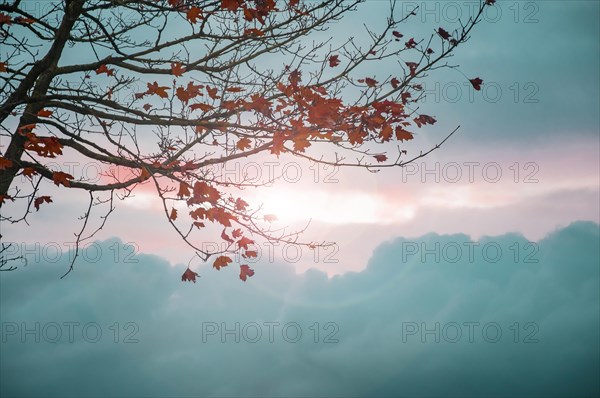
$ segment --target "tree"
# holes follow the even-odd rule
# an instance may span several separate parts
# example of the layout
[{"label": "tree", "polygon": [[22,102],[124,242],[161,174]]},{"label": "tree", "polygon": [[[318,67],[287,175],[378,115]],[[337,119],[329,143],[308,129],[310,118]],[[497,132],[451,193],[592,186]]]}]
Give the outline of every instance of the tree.
[{"label": "tree", "polygon": [[[87,191],[90,200],[77,239],[77,246],[103,227],[117,200],[126,198],[141,184],[152,184],[162,201],[165,217],[178,234],[204,261],[215,255],[214,268],[229,265],[231,253],[241,253],[245,258],[256,255],[249,246],[255,237],[313,247],[322,243],[300,241],[301,230],[290,233],[270,226],[275,218],[238,196],[239,190],[256,184],[228,181],[210,170],[213,165],[265,154],[296,157],[326,165],[367,168],[402,167],[443,144],[411,156],[401,147],[394,156],[375,151],[381,144],[395,140],[399,143],[413,139],[412,129],[436,123],[436,118],[419,113],[415,101],[424,94],[420,80],[436,68],[454,68],[446,60],[466,40],[491,0],[481,1],[478,11],[456,29],[437,27],[427,38],[403,37],[401,26],[417,13],[415,9],[402,15],[393,2],[378,32],[365,28],[366,46],[354,38],[321,40],[307,38],[322,32],[359,6],[360,1],[326,0],[319,2],[292,0],[67,0],[51,3],[37,15],[31,15],[19,0],[0,5],[1,52],[0,57],[2,137],[10,140],[0,156],[0,201],[2,222],[23,222],[31,212],[61,199],[44,193],[49,184],[60,186],[64,195],[73,191]],[[96,161],[106,170],[102,180],[96,183],[52,168],[49,162],[59,156]],[[209,222],[221,226],[226,250],[205,253],[193,239]],[[368,73],[374,66],[393,60],[397,73],[382,77]],[[97,205],[106,209],[96,229],[89,227],[90,210]],[[5,209],[24,202],[22,215],[7,215]],[[186,204],[190,214],[181,215],[174,204]],[[254,273],[246,266],[241,266],[241,280]],[[194,280],[196,274],[188,269],[182,279]],[[474,88],[479,90],[482,80],[470,79]]]}]

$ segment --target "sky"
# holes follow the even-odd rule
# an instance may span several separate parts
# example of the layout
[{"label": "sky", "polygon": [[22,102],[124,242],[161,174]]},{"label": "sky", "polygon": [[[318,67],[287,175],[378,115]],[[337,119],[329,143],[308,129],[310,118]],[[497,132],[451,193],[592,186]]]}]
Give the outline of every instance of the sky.
[{"label": "sky", "polygon": [[[404,169],[384,169],[374,174],[362,169],[329,169],[292,158],[260,157],[225,169],[234,180],[253,172],[263,182],[273,170],[285,177],[270,187],[245,191],[244,199],[277,214],[279,226],[301,227],[311,222],[303,238],[336,243],[330,247],[313,250],[257,242],[258,258],[247,262],[257,273],[242,284],[233,266],[217,271],[198,260],[169,227],[150,188],[141,186],[133,198],[123,201],[65,279],[58,279],[67,270],[78,214],[85,212],[85,195],[66,197],[30,217],[29,224],[2,225],[3,239],[17,243],[11,250],[28,258],[16,271],[0,273],[1,343],[0,396],[598,396],[599,361],[600,83],[600,3],[596,1],[499,1],[475,28],[471,38],[450,60],[461,68],[434,73],[425,83],[427,98],[418,106],[439,120],[432,128],[422,129],[406,149],[413,151],[434,146],[459,124],[461,129],[439,149]],[[402,28],[406,35],[452,25],[458,15],[467,15],[473,1],[402,1],[406,10],[418,4],[417,18]],[[375,28],[389,3],[369,0],[360,9],[332,27],[330,35],[362,37],[355,27],[363,23]],[[58,162],[60,169],[90,176],[97,172],[94,164]],[[179,277],[188,265],[201,276],[196,283],[181,284]],[[469,87],[464,76],[484,79],[481,92]],[[217,230],[204,244],[219,244]],[[383,78],[389,72],[383,68],[369,73]]]}]

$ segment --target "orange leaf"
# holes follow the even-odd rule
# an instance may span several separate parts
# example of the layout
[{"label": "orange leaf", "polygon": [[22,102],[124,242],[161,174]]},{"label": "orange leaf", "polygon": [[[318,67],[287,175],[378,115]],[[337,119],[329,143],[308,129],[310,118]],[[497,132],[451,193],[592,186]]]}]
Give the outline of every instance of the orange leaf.
[{"label": "orange leaf", "polygon": [[59,186],[61,184],[66,187],[70,187],[70,181],[68,180],[72,180],[74,177],[71,175],[67,173],[61,172],[53,172],[52,174],[52,178],[55,184],[55,185]]},{"label": "orange leaf", "polygon": [[245,149],[249,149],[251,146],[251,141],[249,138],[245,137],[243,137],[237,142],[236,146],[239,150],[244,151]]},{"label": "orange leaf", "polygon": [[152,83],[147,83],[148,90],[147,90],[146,94],[155,94],[162,98],[167,98],[168,96],[167,92],[165,91],[170,87],[163,86],[159,86],[157,82],[156,81]]},{"label": "orange leaf", "polygon": [[247,279],[247,277],[252,277],[254,274],[254,270],[252,269],[247,265],[240,265],[240,274],[239,276],[241,280],[245,282]]},{"label": "orange leaf", "polygon": [[191,271],[188,267],[184,273],[183,272],[182,278],[182,282],[187,281],[191,281],[195,283],[196,283],[196,277],[200,277],[199,276],[196,272]]},{"label": "orange leaf", "polygon": [[104,73],[108,76],[113,76],[114,74],[114,69],[110,69],[107,67],[108,66],[104,64],[95,70],[96,74],[100,74]]},{"label": "orange leaf", "polygon": [[199,109],[203,111],[204,112],[206,112],[214,108],[214,107],[208,104],[202,103],[198,103],[190,105],[190,110],[195,111],[193,110]]},{"label": "orange leaf", "polygon": [[171,74],[175,76],[182,76],[183,74],[186,70],[186,68],[182,66],[182,64],[178,62],[174,62],[172,63],[171,64]]},{"label": "orange leaf", "polygon": [[187,12],[186,17],[192,24],[196,23],[198,19],[202,19],[202,13],[201,9],[195,6],[192,6]]},{"label": "orange leaf", "polygon": [[396,127],[395,132],[397,140],[401,141],[405,141],[411,140],[414,138],[412,133],[405,130],[401,127],[400,126]]},{"label": "orange leaf", "polygon": [[29,178],[33,177],[32,176],[37,174],[37,173],[34,168],[30,167],[27,167],[23,169],[22,174],[23,175]]},{"label": "orange leaf", "polygon": [[53,113],[52,111],[43,109],[39,111],[38,110],[37,116],[42,117],[48,117],[52,115]]},{"label": "orange leaf", "polygon": [[221,267],[225,267],[230,263],[232,262],[231,258],[230,258],[226,256],[221,256],[217,257],[212,266],[218,270],[220,270]]},{"label": "orange leaf", "polygon": [[41,197],[37,197],[34,201],[34,206],[36,209],[36,211],[39,211],[39,208],[41,204],[45,202],[47,203],[51,203],[53,202],[50,196],[39,196]]}]

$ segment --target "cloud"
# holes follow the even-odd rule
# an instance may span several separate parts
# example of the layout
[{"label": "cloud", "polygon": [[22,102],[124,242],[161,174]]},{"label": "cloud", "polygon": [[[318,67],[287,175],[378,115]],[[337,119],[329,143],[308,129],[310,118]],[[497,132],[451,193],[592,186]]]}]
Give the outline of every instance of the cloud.
[{"label": "cloud", "polygon": [[1,396],[399,396],[534,395],[538,396],[593,395],[598,394],[599,225],[591,222],[577,222],[554,232],[538,242],[529,242],[520,234],[485,237],[476,242],[464,234],[446,235],[428,234],[415,239],[403,237],[383,243],[374,251],[366,269],[330,278],[315,269],[297,275],[291,265],[279,263],[252,264],[257,273],[244,284],[237,278],[238,268],[232,265],[218,272],[206,266],[194,267],[201,275],[196,284],[179,282],[184,266],[171,266],[163,258],[142,254],[131,255],[118,238],[96,243],[86,254],[89,262],[79,262],[75,271],[63,280],[58,279],[67,266],[66,256],[55,263],[34,262],[13,272],[0,274],[1,322]]}]

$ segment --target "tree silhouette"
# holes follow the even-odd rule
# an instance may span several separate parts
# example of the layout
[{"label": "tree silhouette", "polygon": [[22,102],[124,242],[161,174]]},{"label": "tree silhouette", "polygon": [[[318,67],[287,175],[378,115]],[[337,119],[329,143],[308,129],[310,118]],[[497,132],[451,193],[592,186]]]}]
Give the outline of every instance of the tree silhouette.
[{"label": "tree silhouette", "polygon": [[[437,119],[419,112],[415,103],[424,93],[419,81],[436,68],[455,68],[446,59],[464,42],[491,0],[482,1],[477,12],[451,31],[435,26],[428,38],[403,37],[401,26],[416,15],[417,8],[404,14],[392,3],[377,32],[365,27],[364,46],[354,38],[323,37],[323,32],[358,6],[361,1],[325,0],[318,2],[259,0],[68,0],[51,3],[33,16],[20,0],[0,5],[0,58],[2,138],[9,142],[0,149],[0,201],[2,222],[25,222],[29,214],[62,199],[43,193],[47,183],[60,186],[64,195],[76,189],[89,192],[89,202],[77,239],[77,246],[103,227],[117,200],[127,198],[140,184],[151,184],[162,201],[165,217],[179,235],[204,260],[216,255],[215,269],[230,263],[229,254],[256,255],[248,246],[254,237],[312,247],[323,243],[300,241],[301,230],[290,232],[270,226],[275,216],[262,213],[260,206],[248,204],[238,193],[245,187],[260,185],[250,181],[231,181],[216,173],[212,166],[260,155],[293,156],[320,164],[364,168],[401,167],[439,147],[443,142],[411,156],[401,146],[393,156],[376,150],[381,143],[412,140],[412,129],[435,123]],[[97,162],[105,171],[100,182],[52,169],[51,160],[62,157]],[[226,249],[205,253],[194,238],[209,223],[220,224]],[[366,72],[388,61],[396,62],[396,73],[382,78]],[[97,205],[106,209],[96,229],[89,226],[90,211]],[[26,203],[24,214],[6,215],[6,207],[21,202]],[[175,202],[185,203],[190,214],[178,214]],[[470,81],[477,90],[483,82],[477,77]],[[253,270],[242,268],[244,280]]]}]

